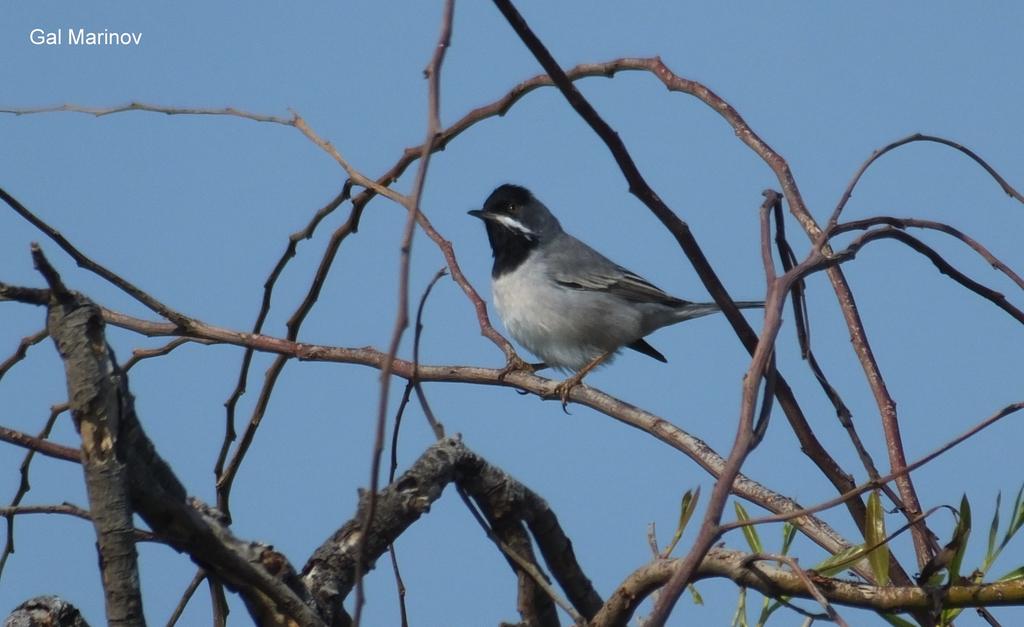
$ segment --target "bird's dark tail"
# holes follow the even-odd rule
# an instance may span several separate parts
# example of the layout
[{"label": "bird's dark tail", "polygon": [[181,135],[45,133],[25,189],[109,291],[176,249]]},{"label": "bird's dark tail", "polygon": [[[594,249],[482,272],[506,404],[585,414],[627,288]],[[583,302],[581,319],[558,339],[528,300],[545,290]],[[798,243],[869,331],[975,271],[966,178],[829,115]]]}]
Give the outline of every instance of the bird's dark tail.
[{"label": "bird's dark tail", "polygon": [[[700,317],[719,312],[720,308],[717,304],[713,303],[687,303],[683,306],[679,307],[676,314],[677,321],[682,321]],[[764,301],[735,301],[736,306],[741,309],[760,308],[764,307]]]}]

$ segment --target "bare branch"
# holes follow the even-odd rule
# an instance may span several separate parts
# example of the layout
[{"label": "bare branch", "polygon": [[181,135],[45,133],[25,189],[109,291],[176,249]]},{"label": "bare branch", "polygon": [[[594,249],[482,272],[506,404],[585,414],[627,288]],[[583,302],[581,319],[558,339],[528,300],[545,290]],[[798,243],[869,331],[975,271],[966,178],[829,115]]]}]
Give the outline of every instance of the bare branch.
[{"label": "bare branch", "polygon": [[[557,518],[544,499],[500,469],[490,465],[475,464],[470,472],[463,473],[458,485],[482,508],[492,529],[500,535],[503,528],[518,526],[519,521],[525,522],[553,576],[565,592],[576,612],[566,607],[566,603],[548,589],[547,583],[536,573],[530,573],[542,589],[579,624],[583,618],[591,619],[604,603],[579,564],[569,539],[565,534]],[[528,557],[527,570],[533,561],[531,548],[528,544],[524,547],[512,547],[512,559],[519,563],[515,555]]]},{"label": "bare branch", "polygon": [[[666,420],[584,384],[571,390],[572,401],[591,408],[650,435],[687,455],[713,476],[718,477],[724,465],[724,459],[705,443]],[[264,335],[255,335],[212,326],[197,320],[191,330],[192,336],[216,343],[230,344],[278,354],[281,358],[356,364],[380,369],[384,357],[383,352],[370,348],[348,348],[300,343]],[[424,382],[456,382],[519,388],[549,400],[558,399],[555,390],[558,382],[520,371],[508,373],[504,370],[469,366],[425,365],[396,358],[392,366],[392,374],[408,380],[414,376]],[[801,508],[794,501],[740,475],[733,485],[733,493],[774,512],[793,511]],[[151,336],[177,335],[178,329],[172,324],[146,321],[104,309],[104,318],[110,324]],[[798,526],[814,541],[833,553],[843,550],[847,545],[842,538],[822,522],[814,519],[797,520]],[[857,486],[850,481],[851,489]]]},{"label": "bare branch", "polygon": [[206,572],[200,567],[184,592],[181,598],[173,611],[166,624],[166,627],[174,627],[179,619],[185,608],[202,582],[206,579]]},{"label": "bare branch", "polygon": [[58,231],[33,214],[5,190],[0,187],[0,198],[17,213],[52,240],[74,259],[79,266],[99,276],[114,285],[139,302],[159,315],[184,328],[188,327],[188,319],[113,272],[89,258],[75,247]]},{"label": "bare branch", "polygon": [[899,229],[890,227],[882,227],[868,231],[856,239],[845,249],[834,254],[830,260],[840,263],[853,259],[867,243],[882,239],[895,239],[928,258],[939,271],[966,288],[997,306],[1018,321],[1024,324],[1024,312],[1010,303],[1002,293],[992,289],[970,278],[958,270],[937,252],[918,239]]},{"label": "bare branch", "polygon": [[80,450],[62,445],[37,437],[4,427],[0,427],[0,440],[40,453],[46,456],[73,462],[80,463]]},{"label": "bare branch", "polygon": [[27,600],[15,608],[5,621],[5,627],[36,627],[43,625],[50,627],[90,627],[77,608],[69,603],[55,596],[41,596]]},{"label": "bare branch", "polygon": [[[811,346],[810,333],[810,322],[805,301],[805,284],[802,277],[794,282],[791,294],[791,303],[793,308],[798,342],[803,356],[826,396],[834,407],[838,420],[846,431],[869,478],[877,479],[880,474],[874,460],[861,439],[852,418],[852,414],[836,388],[831,383],[819,363]],[[797,265],[797,259],[785,235],[785,223],[780,202],[773,207],[776,230],[776,244],[784,270],[788,273]],[[895,560],[890,563],[891,579],[897,582],[909,584],[910,580],[900,565]],[[897,507],[903,509],[903,505],[897,493],[885,483],[880,488]],[[857,515],[853,508],[849,508],[856,521],[866,521],[865,515]],[[850,499],[845,503],[856,503],[863,513],[863,505],[859,499]],[[865,531],[864,522],[858,522],[861,532]]]},{"label": "bare branch", "polygon": [[[228,422],[220,456],[216,464],[218,508],[231,519],[229,503],[230,493],[234,480],[259,427],[280,374],[289,358],[281,354],[267,369],[262,387],[251,414],[250,419],[229,462],[224,462],[230,443],[234,438],[233,420]],[[288,340],[295,340],[304,321],[317,301],[341,245],[346,238],[357,231],[362,210],[354,207],[350,213],[348,219],[333,232],[310,285],[303,299],[286,323]],[[346,184],[343,195],[348,193]]]},{"label": "bare branch", "polygon": [[129,371],[132,367],[141,361],[169,354],[177,348],[185,344],[195,342],[195,340],[189,338],[181,337],[169,342],[163,346],[151,349],[135,349],[129,359],[124,363],[123,368],[125,372]]},{"label": "bare branch", "polygon": [[902,229],[913,227],[938,231],[958,239],[978,253],[987,262],[1009,278],[1024,291],[1024,279],[977,241],[959,230],[947,224],[929,220],[910,218],[899,218],[887,216],[876,217],[853,221],[837,225],[831,230],[832,236],[854,230],[863,230],[882,225],[887,225]]},{"label": "bare branch", "polygon": [[105,596],[108,624],[120,626],[140,626],[145,624],[143,611],[128,483],[130,479],[127,465],[118,452],[121,447],[122,414],[126,412],[130,396],[123,381],[118,386],[108,383],[111,372],[118,372],[109,359],[110,351],[105,342],[102,319],[98,307],[68,292],[38,246],[33,246],[33,258],[37,268],[51,286],[51,299],[46,326],[64,362],[72,416],[82,439],[82,461],[92,520],[96,531],[100,568]]},{"label": "bare branch", "polygon": [[[93,464],[113,455],[123,464],[126,487],[131,499],[127,528],[130,535],[132,509],[138,512],[157,536],[178,550],[185,552],[239,592],[258,621],[270,620],[270,616],[284,614],[311,626],[321,622],[299,595],[304,590],[289,588],[291,568],[280,554],[258,544],[236,540],[214,513],[204,511],[197,501],[189,501],[182,486],[166,463],[159,457],[136,417],[126,377],[114,361],[103,334],[104,326],[99,309],[82,297],[67,293],[52,269],[38,253],[37,263],[51,285],[54,300],[48,325],[66,363],[70,399],[83,437],[83,460]],[[89,485],[93,517],[100,518],[102,501]],[[95,424],[86,412],[97,413],[96,404],[102,404],[108,422]],[[104,559],[115,565],[119,562],[104,554]],[[133,544],[128,555],[135,556]]]},{"label": "bare branch", "polygon": [[746,566],[750,566],[757,561],[774,561],[788,565],[792,573],[797,576],[804,585],[808,594],[821,605],[830,620],[843,627],[848,627],[848,623],[839,615],[825,597],[818,585],[813,582],[807,572],[800,568],[796,559],[790,556],[778,555],[754,555],[749,557]]},{"label": "bare branch", "polygon": [[[713,548],[708,553],[695,573],[695,579],[726,578],[741,586],[754,589],[770,598],[790,597],[812,598],[804,579],[809,579],[828,603],[888,613],[931,611],[937,602],[941,608],[982,607],[1020,604],[1024,599],[1024,580],[983,584],[954,586],[938,590],[915,586],[876,586],[820,576],[807,570],[802,576],[780,569],[762,566],[748,567],[749,554],[723,548]],[[642,567],[630,575],[619,587],[591,623],[595,627],[625,625],[641,603],[652,593],[667,583],[679,565],[680,560],[660,560]]]},{"label": "bare branch", "polygon": [[[338,195],[318,211],[314,215],[304,229],[290,235],[288,245],[264,283],[264,290],[261,306],[251,331],[256,334],[261,333],[270,309],[274,289],[287,264],[295,255],[299,241],[311,238],[320,222],[337,208],[348,198],[351,188],[351,184],[345,184]],[[254,352],[250,347],[244,352],[236,386],[226,402],[225,433],[214,469],[215,476],[219,477],[223,474],[224,466],[231,444],[236,439],[235,424],[235,412],[238,401],[246,391],[249,370]]]},{"label": "bare branch", "polygon": [[7,359],[0,363],[0,379],[15,365],[26,357],[28,349],[48,337],[48,333],[45,328],[20,340],[17,350]]},{"label": "bare branch", "polygon": [[723,524],[721,528],[726,531],[746,526],[791,520],[794,516],[811,515],[832,508],[846,500],[873,489],[879,489],[900,475],[911,472],[937,458],[954,447],[966,441],[978,433],[1006,417],[1024,409],[1024,401],[1009,404],[935,450],[898,471],[873,479],[858,486],[849,492],[829,500],[796,512],[763,517]]},{"label": "bare branch", "polygon": [[[19,467],[20,480],[18,488],[10,503],[11,508],[18,506],[31,488],[29,477],[30,467],[36,452],[33,448],[29,448]],[[0,561],[0,576],[3,572],[10,555],[15,551],[14,526],[14,517],[8,514],[7,519],[5,546]],[[68,404],[59,404],[51,408],[49,416],[44,426],[33,441],[45,441],[49,436],[59,416],[68,409]],[[74,451],[75,461],[79,462],[78,451]],[[0,426],[0,439],[3,438],[4,429]]]},{"label": "bare branch", "polygon": [[517,608],[522,620],[521,624],[542,627],[558,627],[559,623],[555,608],[555,604],[567,612],[577,624],[583,624],[584,620],[553,588],[537,563],[529,537],[524,527],[514,514],[495,511],[483,504],[488,516],[481,514],[462,486],[457,486],[459,494],[467,508],[488,537],[503,555],[517,577]]},{"label": "bare branch", "polygon": [[87,114],[98,117],[130,111],[140,111],[160,113],[167,115],[213,116],[227,116],[243,118],[259,122],[264,122],[292,126],[292,121],[286,118],[249,112],[230,107],[222,108],[182,108],[136,102],[132,102],[125,105],[110,107],[88,107],[70,103],[49,107],[27,108],[12,108],[0,109],[0,113],[5,113],[19,116],[58,112],[74,112]]},{"label": "bare branch", "polygon": [[873,152],[871,156],[861,165],[848,185],[832,213],[827,224],[825,232],[831,232],[838,222],[841,213],[852,196],[854,189],[868,168],[883,155],[899,147],[916,142],[933,142],[947,146],[959,151],[969,157],[984,169],[991,176],[1008,196],[1024,203],[1024,197],[1015,189],[993,168],[983,159],[971,150],[960,144],[941,137],[927,135],[916,133],[895,141]]},{"label": "bare branch", "polygon": [[[386,357],[381,369],[376,429],[371,457],[369,502],[365,512],[364,530],[370,527],[375,513],[375,500],[379,484],[380,465],[383,453],[391,378],[390,371],[409,320],[409,279],[412,244],[417,218],[421,211],[420,205],[435,138],[440,129],[440,74],[446,52],[450,44],[455,0],[446,0],[442,12],[440,32],[433,56],[425,71],[428,82],[428,116],[426,137],[413,187],[412,195],[404,204],[408,212],[400,246],[397,307],[393,329]],[[366,538],[363,534],[363,542],[360,547],[360,558],[356,562],[356,596],[354,618],[354,627],[359,627],[365,600],[361,566],[365,562]]]}]

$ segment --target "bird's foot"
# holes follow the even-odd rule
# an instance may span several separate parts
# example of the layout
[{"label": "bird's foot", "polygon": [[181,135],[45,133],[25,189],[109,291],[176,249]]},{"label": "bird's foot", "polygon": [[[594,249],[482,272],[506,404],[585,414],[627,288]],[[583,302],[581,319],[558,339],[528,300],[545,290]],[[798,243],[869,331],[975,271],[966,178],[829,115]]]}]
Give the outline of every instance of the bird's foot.
[{"label": "bird's foot", "polygon": [[505,366],[500,372],[497,380],[502,381],[510,374],[514,372],[524,372],[528,374],[532,374],[537,370],[546,366],[542,363],[536,364],[530,364],[514,353],[509,357]]},{"label": "bird's foot", "polygon": [[588,373],[601,364],[611,355],[616,351],[609,351],[594,358],[572,376],[564,380],[555,387],[554,392],[558,394],[562,404],[562,408],[565,413],[569,414],[567,407],[569,395],[573,388],[577,386]]},{"label": "bird's foot", "polygon": [[552,394],[557,394],[561,402],[563,411],[567,414],[569,414],[567,407],[569,400],[569,396],[573,388],[580,384],[587,373],[585,371],[581,371],[567,378],[556,385]]}]

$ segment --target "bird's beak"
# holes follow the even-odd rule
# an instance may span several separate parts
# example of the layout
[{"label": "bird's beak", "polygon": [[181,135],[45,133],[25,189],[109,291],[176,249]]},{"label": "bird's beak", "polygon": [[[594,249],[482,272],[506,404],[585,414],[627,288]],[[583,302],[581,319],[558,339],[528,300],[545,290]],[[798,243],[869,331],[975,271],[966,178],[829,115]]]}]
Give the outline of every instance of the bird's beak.
[{"label": "bird's beak", "polygon": [[467,212],[470,215],[478,218],[483,220],[487,220],[491,217],[482,210],[475,209]]}]

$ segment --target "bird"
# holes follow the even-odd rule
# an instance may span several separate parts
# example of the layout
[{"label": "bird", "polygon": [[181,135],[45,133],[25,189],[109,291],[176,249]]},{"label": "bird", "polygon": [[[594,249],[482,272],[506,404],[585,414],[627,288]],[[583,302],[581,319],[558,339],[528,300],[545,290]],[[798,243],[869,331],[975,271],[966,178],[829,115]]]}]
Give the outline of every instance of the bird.
[{"label": "bird", "polygon": [[[491,280],[493,302],[506,329],[517,342],[542,360],[544,365],[559,371],[575,373],[556,388],[565,409],[569,392],[593,368],[610,362],[625,347],[666,363],[667,359],[644,338],[665,326],[718,312],[720,308],[714,303],[693,302],[670,295],[641,276],[614,262],[564,230],[555,215],[525,187],[506,183],[494,189],[481,208],[467,213],[483,220],[493,256]],[[762,301],[738,301],[738,308],[763,308]]]}]

